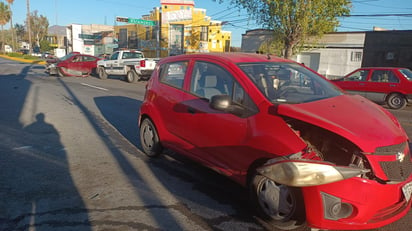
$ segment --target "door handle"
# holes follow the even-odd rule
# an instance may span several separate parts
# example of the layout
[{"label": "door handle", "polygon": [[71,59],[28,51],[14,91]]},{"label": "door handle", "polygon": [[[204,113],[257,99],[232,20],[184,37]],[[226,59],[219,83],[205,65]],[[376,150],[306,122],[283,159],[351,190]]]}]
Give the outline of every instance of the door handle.
[{"label": "door handle", "polygon": [[388,85],[391,87],[396,87],[396,85],[392,84]]},{"label": "door handle", "polygon": [[359,83],[359,85],[364,86],[366,84],[364,83]]}]

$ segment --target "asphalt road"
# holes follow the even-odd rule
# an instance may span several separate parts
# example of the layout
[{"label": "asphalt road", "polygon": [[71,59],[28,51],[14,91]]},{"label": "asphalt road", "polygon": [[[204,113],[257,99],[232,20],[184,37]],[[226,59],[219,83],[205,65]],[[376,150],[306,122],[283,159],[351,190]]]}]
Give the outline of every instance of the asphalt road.
[{"label": "asphalt road", "polygon": [[[138,111],[143,99],[145,82],[130,84],[114,77],[104,81],[95,77],[81,78],[60,78],[46,75],[43,66],[21,63],[0,58],[0,230],[12,231],[17,230],[43,231],[66,230],[86,231],[93,230],[265,230],[264,226],[254,219],[247,204],[247,195],[243,188],[212,171],[170,152],[156,159],[149,159],[140,151],[137,120]],[[390,225],[376,230],[382,231],[397,230],[412,230],[412,211],[406,217]],[[412,108],[408,107],[401,111],[393,111],[412,138]],[[309,230],[306,226],[298,230]]]}]

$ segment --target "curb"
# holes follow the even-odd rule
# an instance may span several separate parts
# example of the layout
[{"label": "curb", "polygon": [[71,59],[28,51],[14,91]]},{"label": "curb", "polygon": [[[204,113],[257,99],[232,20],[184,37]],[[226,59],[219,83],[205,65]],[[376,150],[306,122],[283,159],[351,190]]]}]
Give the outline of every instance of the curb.
[{"label": "curb", "polygon": [[46,62],[42,60],[31,60],[20,58],[14,57],[10,57],[6,55],[0,55],[1,58],[3,58],[16,61],[22,62],[35,64],[44,65],[46,64]]}]

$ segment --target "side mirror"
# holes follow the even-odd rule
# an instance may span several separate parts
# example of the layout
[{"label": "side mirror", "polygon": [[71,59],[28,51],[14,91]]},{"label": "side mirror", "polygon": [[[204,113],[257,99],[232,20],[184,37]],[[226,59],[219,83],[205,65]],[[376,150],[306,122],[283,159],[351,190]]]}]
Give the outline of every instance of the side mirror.
[{"label": "side mirror", "polygon": [[210,107],[216,110],[223,111],[227,111],[230,109],[231,103],[231,99],[229,95],[213,95],[210,102]]}]

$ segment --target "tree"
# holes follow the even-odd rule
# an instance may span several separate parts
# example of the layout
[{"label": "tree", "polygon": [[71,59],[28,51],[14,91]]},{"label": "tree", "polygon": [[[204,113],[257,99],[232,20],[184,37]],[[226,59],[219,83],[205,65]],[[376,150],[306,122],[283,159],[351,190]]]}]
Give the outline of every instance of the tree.
[{"label": "tree", "polygon": [[5,42],[4,36],[4,32],[3,28],[6,23],[9,22],[11,16],[11,12],[8,6],[6,5],[2,2],[0,2],[0,20],[1,30],[3,35],[2,38],[2,44],[1,51],[4,52]]},{"label": "tree", "polygon": [[14,35],[15,37],[15,33],[13,28],[13,24],[11,6],[13,4],[14,0],[7,0],[9,9],[10,9],[10,24],[11,36],[12,42],[11,42],[13,49],[16,49],[16,45]]},{"label": "tree", "polygon": [[16,36],[16,40],[19,41],[21,41],[25,39],[26,31],[25,26],[21,24],[16,23],[14,26]]},{"label": "tree", "polygon": [[[319,38],[326,33],[334,31],[339,24],[338,17],[350,14],[351,1],[347,0],[229,0],[232,4],[245,9],[257,23],[266,28],[274,31],[274,37],[273,42],[281,41],[283,52],[283,56],[288,59],[296,52],[302,49],[305,42],[310,38]],[[225,0],[219,0],[220,3]]]},{"label": "tree", "polygon": [[31,36],[35,39],[34,43],[35,46],[32,45],[34,44],[30,44],[31,48],[36,46],[40,46],[40,41],[41,41],[47,36],[49,24],[47,17],[46,17],[42,15],[38,15],[38,11],[35,11],[31,14],[30,19]]}]

